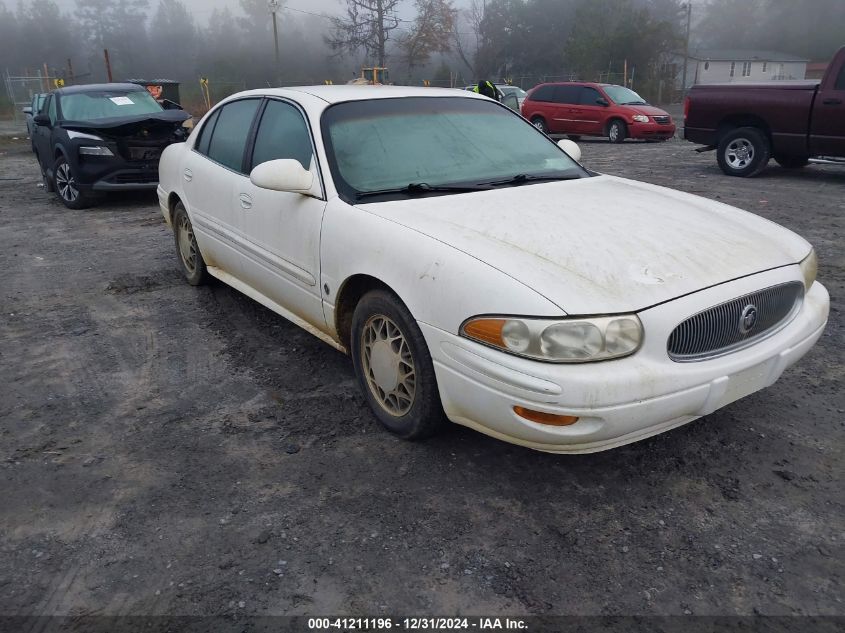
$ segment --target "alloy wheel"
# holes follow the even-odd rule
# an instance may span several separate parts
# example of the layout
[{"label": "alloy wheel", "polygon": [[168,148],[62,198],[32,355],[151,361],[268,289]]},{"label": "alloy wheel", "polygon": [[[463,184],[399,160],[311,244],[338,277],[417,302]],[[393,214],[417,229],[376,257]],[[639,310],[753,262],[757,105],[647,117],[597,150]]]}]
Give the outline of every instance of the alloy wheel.
[{"label": "alloy wheel", "polygon": [[73,175],[67,162],[61,162],[56,169],[56,174],[55,179],[57,188],[60,196],[65,200],[69,202],[75,202],[79,196],[79,192]]},{"label": "alloy wheel", "polygon": [[748,166],[754,158],[755,153],[754,146],[748,139],[742,138],[737,138],[730,142],[725,152],[725,160],[732,169],[741,170]]}]

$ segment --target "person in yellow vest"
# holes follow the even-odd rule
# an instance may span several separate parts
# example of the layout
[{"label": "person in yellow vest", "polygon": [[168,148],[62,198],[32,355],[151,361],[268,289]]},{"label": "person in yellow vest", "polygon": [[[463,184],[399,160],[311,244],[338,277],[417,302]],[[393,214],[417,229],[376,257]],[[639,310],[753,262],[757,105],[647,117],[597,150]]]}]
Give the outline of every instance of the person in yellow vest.
[{"label": "person in yellow vest", "polygon": [[477,85],[473,89],[473,91],[498,101],[501,101],[503,95],[499,89],[494,84],[487,80],[480,80]]}]

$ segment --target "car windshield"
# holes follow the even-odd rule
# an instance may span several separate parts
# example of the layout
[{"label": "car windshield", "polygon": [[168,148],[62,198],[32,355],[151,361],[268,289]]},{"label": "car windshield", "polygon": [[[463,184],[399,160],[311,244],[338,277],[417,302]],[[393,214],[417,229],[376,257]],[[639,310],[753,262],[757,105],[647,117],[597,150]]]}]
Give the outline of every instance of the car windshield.
[{"label": "car windshield", "polygon": [[647,103],[642,97],[635,92],[623,86],[603,86],[604,91],[611,99],[615,103],[619,105],[643,105]]},{"label": "car windshield", "polygon": [[329,107],[323,114],[323,135],[335,181],[341,194],[348,199],[355,199],[368,192],[398,190],[413,185],[426,185],[410,188],[418,195],[449,185],[482,186],[493,181],[523,176],[512,185],[536,181],[536,177],[555,179],[587,177],[587,173],[553,142],[514,112],[492,101],[461,97],[409,97],[345,102]]},{"label": "car windshield", "polygon": [[524,90],[516,86],[506,85],[496,85],[505,95],[514,93],[518,98],[523,98],[528,95]]},{"label": "car windshield", "polygon": [[102,119],[148,114],[161,112],[162,108],[146,90],[133,91],[121,90],[104,90],[61,95],[60,102],[63,120],[92,121]]}]

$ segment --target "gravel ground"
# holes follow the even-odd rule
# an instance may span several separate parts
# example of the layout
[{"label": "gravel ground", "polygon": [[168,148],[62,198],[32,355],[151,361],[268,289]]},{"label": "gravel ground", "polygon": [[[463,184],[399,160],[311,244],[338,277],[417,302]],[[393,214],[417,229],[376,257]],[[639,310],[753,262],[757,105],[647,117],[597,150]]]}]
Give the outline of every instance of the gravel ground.
[{"label": "gravel ground", "polygon": [[94,209],[70,212],[45,192],[26,139],[0,141],[0,518],[0,614],[136,615],[141,614],[564,614],[845,615],[843,603],[843,325],[845,170],[818,166],[790,172],[773,166],[755,180],[723,177],[712,153],[699,155],[680,139],[662,144],[583,142],[583,162],[592,169],[676,188],[743,207],[797,231],[815,244],[821,261],[819,275],[833,297],[831,321],[819,344],[775,385],[675,431],[610,452],[581,456],[547,455],[502,443],[457,426],[425,443],[405,443],[382,430],[363,403],[348,358],[223,284],[191,288],[178,275],[172,240],[151,194],[113,196]]}]

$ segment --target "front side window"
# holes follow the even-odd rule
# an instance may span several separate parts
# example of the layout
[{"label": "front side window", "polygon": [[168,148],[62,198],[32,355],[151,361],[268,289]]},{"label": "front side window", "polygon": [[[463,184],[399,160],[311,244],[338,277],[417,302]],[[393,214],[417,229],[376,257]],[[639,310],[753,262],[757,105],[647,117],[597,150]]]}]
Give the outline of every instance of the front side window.
[{"label": "front side window", "polygon": [[92,121],[129,116],[158,113],[162,111],[162,107],[156,102],[146,90],[133,91],[121,90],[102,90],[80,93],[64,94],[61,98],[62,119],[72,121]]},{"label": "front side window", "polygon": [[491,101],[456,97],[410,97],[346,102],[329,107],[322,116],[323,137],[335,182],[344,199],[353,200],[365,193],[403,188],[413,184],[433,187],[458,186],[484,186],[494,181],[521,175],[521,182],[533,176],[560,179],[588,177],[587,172],[565,154],[556,144],[511,110]]},{"label": "front side window", "polygon": [[259,104],[260,99],[244,99],[228,103],[220,109],[207,149],[207,156],[222,165],[239,173],[243,173],[243,157],[251,126]]},{"label": "front side window", "polygon": [[589,87],[582,87],[580,95],[580,105],[591,106],[598,106],[597,100],[602,98],[601,94],[595,88]]},{"label": "front side window", "polygon": [[292,105],[283,101],[269,100],[260,121],[256,137],[251,164],[251,169],[264,162],[277,159],[295,159],[306,169],[310,168],[313,155],[313,149],[309,129],[300,111]]},{"label": "front side window", "polygon": [[48,99],[49,99],[47,106],[47,113],[49,117],[51,124],[55,124],[57,120],[57,114],[56,101],[57,97],[55,95],[51,95]]}]

